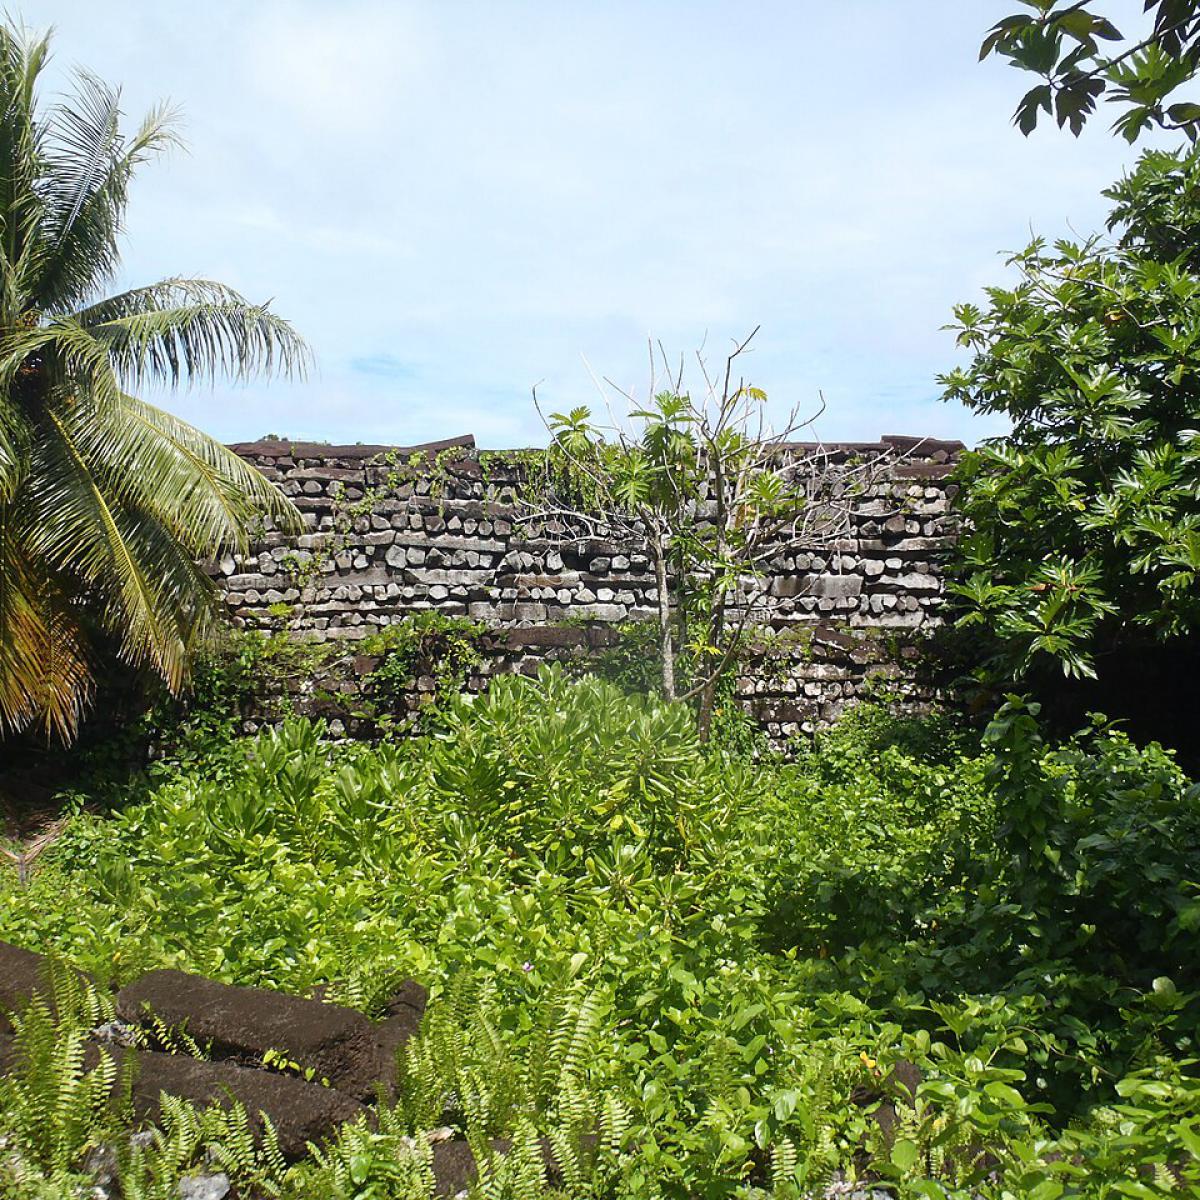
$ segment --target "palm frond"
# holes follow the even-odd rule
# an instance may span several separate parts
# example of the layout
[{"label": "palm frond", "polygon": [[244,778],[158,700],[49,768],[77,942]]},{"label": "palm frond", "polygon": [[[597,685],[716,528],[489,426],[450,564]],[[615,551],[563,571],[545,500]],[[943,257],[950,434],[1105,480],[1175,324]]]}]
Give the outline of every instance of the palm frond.
[{"label": "palm frond", "polygon": [[86,651],[76,615],[52,578],[28,554],[21,541],[18,514],[0,504],[0,731],[18,731],[39,722],[47,735],[71,740],[92,690],[92,679]]},{"label": "palm frond", "polygon": [[53,409],[47,414],[51,434],[40,439],[33,453],[33,465],[22,497],[29,513],[29,548],[55,570],[75,577],[103,624],[120,639],[122,657],[134,665],[148,663],[174,691],[180,688],[185,678],[189,651],[195,640],[189,624],[206,624],[206,579],[169,533],[143,513],[127,510],[93,471],[73,438],[68,415]]},{"label": "palm frond", "polygon": [[309,351],[289,322],[272,313],[267,305],[252,305],[229,289],[223,289],[228,298],[165,308],[150,307],[87,325],[88,332],[106,346],[115,370],[127,386],[149,381],[177,386],[220,376],[240,380],[256,375],[282,374],[286,379],[305,374]]},{"label": "palm frond", "polygon": [[119,262],[118,236],[122,228],[130,180],[138,164],[178,143],[175,113],[166,105],[154,109],[131,138],[123,138],[119,130],[120,94],[87,72],[77,73],[74,95],[51,108],[45,124],[45,142],[39,191],[47,213],[42,227],[43,245],[34,298],[39,309],[63,311],[83,302],[114,276]]},{"label": "palm frond", "polygon": [[257,471],[230,450],[187,423],[139,399],[125,395],[118,406],[72,421],[74,441],[92,470],[123,503],[153,515],[195,557],[214,557],[229,550],[246,551],[253,527],[266,517],[276,528],[294,532],[304,527],[301,517],[289,500]]},{"label": "palm frond", "polygon": [[87,398],[94,405],[113,405],[119,402],[122,393],[106,346],[85,329],[69,318],[57,318],[46,324],[12,331],[0,343],[0,389],[10,392],[23,376],[31,372],[41,374],[44,388]]},{"label": "palm frond", "polygon": [[11,402],[4,391],[0,390],[0,505],[10,500],[15,493],[25,472],[26,462],[25,448],[28,443],[29,431],[26,423],[16,405]]},{"label": "palm frond", "polygon": [[42,133],[36,118],[36,84],[49,56],[49,33],[36,38],[6,26],[0,29],[0,257],[3,312],[12,314],[18,311],[19,293],[12,285],[13,277],[21,275],[18,266],[24,262],[39,225],[41,206],[38,188],[39,156]]},{"label": "palm frond", "polygon": [[197,277],[174,276],[146,285],[139,286],[103,299],[81,309],[74,314],[74,320],[86,329],[110,321],[143,313],[194,305],[219,304],[245,304],[245,299],[234,289],[219,282]]},{"label": "palm frond", "polygon": [[49,140],[46,162],[54,177],[50,214],[55,226],[54,232],[60,241],[67,237],[86,200],[115,159],[121,143],[120,126],[120,93],[87,71],[79,70],[77,74],[75,102],[56,105],[49,123]]}]

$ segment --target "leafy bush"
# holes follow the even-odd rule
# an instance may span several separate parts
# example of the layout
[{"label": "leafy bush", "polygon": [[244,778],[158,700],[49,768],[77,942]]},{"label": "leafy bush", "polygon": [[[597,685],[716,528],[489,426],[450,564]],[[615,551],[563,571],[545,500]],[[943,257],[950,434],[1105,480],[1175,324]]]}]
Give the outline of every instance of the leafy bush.
[{"label": "leafy bush", "polygon": [[[484,1150],[490,1137],[513,1138],[517,1151],[489,1165],[481,1194],[525,1197],[540,1171],[536,1139],[548,1136],[570,1163],[561,1191],[570,1197],[797,1197],[818,1192],[834,1174],[884,1179],[900,1196],[1168,1195],[1170,1178],[1192,1183],[1199,1168],[1196,975],[1187,951],[1197,904],[1198,793],[1159,747],[1139,748],[1101,724],[1064,746],[1046,744],[1030,708],[1010,707],[985,739],[942,719],[907,723],[860,707],[792,764],[755,761],[701,745],[686,710],[547,669],[537,679],[500,678],[485,695],[453,697],[438,728],[421,738],[371,748],[325,742],[317,725],[297,720],[162,776],[145,795],[113,815],[79,814],[23,890],[12,875],[0,882],[0,935],[121,980],[161,964],[300,993],[323,984],[334,998],[375,1010],[405,975],[426,981],[433,993],[423,1035],[404,1055],[402,1098],[370,1129],[355,1126],[271,1184],[285,1195],[415,1197],[429,1194],[426,1132],[447,1123]],[[206,1147],[237,1145],[236,1129],[172,1110],[163,1142],[137,1170],[151,1182],[189,1169]],[[603,1133],[597,1157],[569,1150],[585,1127]],[[238,1166],[245,1181],[271,1167],[258,1158]]]},{"label": "leafy bush", "polygon": [[419,675],[429,675],[434,683],[434,692],[427,698],[434,717],[463,686],[470,672],[482,663],[479,642],[485,627],[461,617],[448,617],[436,611],[415,614],[398,623],[386,626],[359,644],[363,653],[381,656],[382,660],[367,679],[365,690],[369,702],[388,716],[396,711]]},{"label": "leafy bush", "polygon": [[1133,173],[1105,193],[1115,204],[1108,224],[1118,241],[1035,242],[1010,260],[1020,274],[1015,286],[989,288],[987,309],[965,303],[954,310],[959,343],[975,354],[969,365],[944,376],[945,394],[980,412],[1005,414],[1012,431],[963,456],[961,508],[971,534],[961,542],[957,591],[966,604],[965,622],[998,641],[996,667],[1010,680],[1042,662],[1058,663],[1070,675],[1092,675],[1099,659],[1114,649],[1185,639],[1200,623],[1200,439],[1200,280],[1195,235],[1200,219],[1200,151],[1147,153]]}]

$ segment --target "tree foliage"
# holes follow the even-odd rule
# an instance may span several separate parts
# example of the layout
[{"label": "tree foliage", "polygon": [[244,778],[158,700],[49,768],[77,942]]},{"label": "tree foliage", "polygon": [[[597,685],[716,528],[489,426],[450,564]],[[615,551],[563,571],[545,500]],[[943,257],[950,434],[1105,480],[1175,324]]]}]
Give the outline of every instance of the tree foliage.
[{"label": "tree foliage", "polygon": [[1145,0],[1144,9],[1154,20],[1145,36],[1126,36],[1093,0],[1020,0],[1027,11],[1003,17],[990,30],[981,47],[980,58],[996,53],[1019,69],[1041,76],[1044,81],[1027,90],[1015,112],[1014,121],[1025,135],[1031,133],[1043,112],[1077,135],[1094,112],[1099,98],[1124,106],[1113,127],[1131,143],[1151,127],[1184,131],[1194,141],[1200,132],[1200,103],[1171,98],[1194,77],[1200,62],[1200,4],[1195,0]]},{"label": "tree foliage", "polygon": [[104,298],[116,274],[129,185],[137,168],[177,142],[169,110],[156,108],[131,135],[121,131],[120,93],[85,71],[76,72],[73,91],[53,104],[40,105],[36,87],[47,60],[50,39],[0,26],[0,732],[38,725],[48,734],[71,738],[86,704],[103,645],[114,644],[127,662],[148,667],[176,691],[186,678],[191,652],[209,628],[213,610],[211,588],[197,561],[246,544],[250,529],[266,517],[286,527],[298,519],[290,504],[254,470],[201,432],[130,393],[143,384],[188,385],[220,374],[232,378],[303,369],[307,351],[288,323],[218,282],[176,277]]},{"label": "tree foliage", "polygon": [[[684,387],[684,363],[672,370],[661,350],[651,353],[652,375],[648,402],[616,389],[630,411],[600,424],[587,407],[550,415],[549,487],[534,506],[533,519],[560,518],[561,537],[568,541],[601,529],[644,549],[655,570],[663,696],[696,700],[701,736],[707,738],[720,676],[733,662],[750,622],[763,615],[771,562],[790,546],[820,551],[847,534],[850,506],[880,472],[880,462],[833,463],[821,444],[793,441],[816,420],[794,408],[778,429],[767,424],[765,392],[738,374],[739,361],[755,335],[736,343],[718,371],[712,372],[702,351],[696,355],[702,385],[694,392]],[[667,377],[654,376],[656,361]]]},{"label": "tree foliage", "polygon": [[1200,251],[1200,154],[1147,153],[1134,171],[1105,194],[1114,202],[1108,228],[1117,238],[1033,243],[1010,260],[1020,275],[1014,286],[989,288],[987,308],[965,303],[954,310],[959,344],[975,352],[971,364],[942,377],[946,395],[980,412],[1005,414],[1012,431],[965,455],[959,474],[965,489],[961,505],[972,532],[962,541],[960,575],[953,588],[969,606],[962,622],[996,633],[1002,644],[1002,665],[1008,676],[1021,676],[1034,662],[1056,659],[1070,675],[1094,675],[1098,656],[1111,649],[1186,637],[1200,626]]}]

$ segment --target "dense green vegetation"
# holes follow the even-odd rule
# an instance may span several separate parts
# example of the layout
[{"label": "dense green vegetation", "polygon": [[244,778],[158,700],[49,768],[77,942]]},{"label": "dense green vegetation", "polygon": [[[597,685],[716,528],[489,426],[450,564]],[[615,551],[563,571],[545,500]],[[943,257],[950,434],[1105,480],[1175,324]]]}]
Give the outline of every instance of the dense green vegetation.
[{"label": "dense green vegetation", "polygon": [[946,396],[981,412],[1005,414],[1012,431],[966,454],[960,473],[964,489],[960,506],[972,535],[962,543],[959,591],[975,630],[996,639],[996,667],[1004,678],[1021,677],[1040,662],[1059,663],[1068,674],[1102,674],[1104,657],[1161,642],[1182,646],[1200,624],[1200,279],[1197,275],[1200,222],[1200,155],[1147,153],[1134,171],[1108,191],[1114,240],[1035,242],[1011,260],[1021,274],[1015,286],[989,288],[987,309],[966,303],[955,310],[960,343],[974,352],[970,364],[945,376]]},{"label": "dense green vegetation", "polygon": [[[0,938],[56,951],[105,978],[125,979],[152,965],[177,965],[225,980],[304,992],[317,984],[370,1011],[404,975],[434,987],[425,1034],[407,1062],[405,1097],[375,1131],[348,1128],[322,1156],[287,1171],[244,1144],[230,1118],[169,1113],[168,1136],[127,1164],[130,1195],[162,1195],[208,1145],[244,1184],[266,1180],[290,1196],[402,1197],[427,1195],[423,1141],[407,1135],[451,1121],[476,1139],[600,1128],[602,1149],[565,1187],[574,1196],[800,1196],[839,1171],[876,1174],[902,1196],[1157,1196],[1200,1185],[1200,1080],[1195,1077],[1198,972],[1192,948],[1200,918],[1200,797],[1166,753],[1098,725],[1064,746],[1043,743],[1034,710],[1012,702],[983,737],[939,718],[907,723],[861,708],[792,763],[756,763],[699,743],[689,711],[548,671],[536,680],[502,678],[484,696],[451,700],[436,732],[395,745],[332,745],[308,722],[213,746],[198,765],[158,765],[136,801],[109,812],[80,811],[24,890],[10,874],[0,890]],[[63,1037],[42,1031],[41,1084],[0,1084],[5,1122],[34,1178],[66,1177],[109,1116],[77,1117],[56,1131],[21,1116],[64,1101]],[[520,1153],[499,1167],[488,1195],[530,1195]],[[891,1072],[902,1059],[922,1072],[914,1103]],[[8,1183],[13,1196],[59,1195],[34,1183]],[[897,1106],[896,1122],[875,1118],[880,1102]]]},{"label": "dense green vegetation", "polygon": [[[132,171],[174,138],[163,112],[123,139],[117,93],[83,74],[73,95],[46,109],[35,94],[48,43],[0,29],[0,736],[31,727],[70,739],[101,663],[116,655],[192,696],[151,708],[84,764],[62,833],[35,863],[0,873],[0,937],[92,972],[99,989],[62,970],[53,998],[13,1015],[17,1048],[0,1083],[0,1198],[42,1200],[92,1195],[94,1151],[112,1152],[123,1200],[176,1200],[185,1175],[219,1166],[240,1197],[409,1200],[431,1195],[431,1133],[469,1138],[488,1200],[545,1194],[541,1137],[555,1149],[559,1195],[583,1200],[800,1199],[847,1181],[869,1181],[894,1197],[995,1200],[1180,1196],[1200,1192],[1200,790],[1158,743],[1137,744],[1101,716],[1064,741],[1027,696],[998,698],[985,725],[940,715],[910,721],[865,705],[785,759],[773,757],[730,694],[741,634],[724,611],[786,530],[802,544],[840,536],[780,473],[776,441],[754,432],[764,395],[731,377],[694,403],[678,381],[640,413],[637,436],[598,432],[584,409],[554,419],[548,487],[645,541],[659,576],[660,617],[587,664],[611,679],[552,670],[461,696],[484,632],[463,618],[411,617],[355,645],[378,658],[358,695],[319,695],[320,677],[340,649],[248,634],[192,672],[215,615],[198,559],[245,544],[258,520],[295,521],[284,497],[210,439],[128,395],[136,384],[303,366],[304,349],[287,325],[218,284],[175,278],[107,300]],[[1039,663],[1104,677],[1116,652],[1189,651],[1200,619],[1199,155],[1151,154],[1112,192],[1114,242],[1035,244],[1013,260],[1021,279],[955,314],[972,362],[945,378],[948,397],[1012,419],[1011,433],[965,456],[958,477],[966,526],[953,581],[977,676],[990,686],[1045,684]],[[88,1054],[90,1031],[114,1014],[108,985],[162,966],[382,1011],[401,979],[416,977],[433,993],[420,1035],[401,1051],[397,1096],[291,1165],[243,1113],[164,1100],[157,1131],[131,1139],[132,1106],[111,1059]],[[1120,127],[1132,138],[1150,123],[1196,131],[1200,109],[1166,100],[1194,74],[1199,23],[1192,0],[1151,0],[1156,37],[1107,56],[1099,44],[1121,36],[1090,4],[1036,0],[998,26],[985,47],[1046,78],[1022,103],[1023,128],[1047,110],[1077,130],[1105,91],[1128,105]],[[358,720],[378,744],[346,744],[289,711],[298,682],[337,720]],[[128,748],[148,739],[159,758],[130,776]],[[403,703],[414,674],[433,680],[419,713]],[[377,497],[365,493],[337,519],[365,518]],[[247,707],[277,727],[242,737]]]}]

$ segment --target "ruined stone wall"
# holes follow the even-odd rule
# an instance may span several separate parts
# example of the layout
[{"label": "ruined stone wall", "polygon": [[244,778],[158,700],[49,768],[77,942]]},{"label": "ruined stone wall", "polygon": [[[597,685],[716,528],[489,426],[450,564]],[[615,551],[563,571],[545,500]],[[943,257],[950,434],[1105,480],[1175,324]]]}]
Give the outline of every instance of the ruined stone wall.
[{"label": "ruined stone wall", "polygon": [[[657,595],[650,563],[637,547],[601,536],[565,542],[560,530],[530,532],[509,497],[522,488],[521,456],[478,452],[469,437],[420,447],[340,446],[264,441],[233,447],[291,497],[303,514],[308,530],[294,539],[269,531],[249,555],[214,565],[230,615],[241,627],[290,631],[303,640],[352,642],[419,610],[468,617],[496,630],[486,671],[533,671],[541,660],[594,651],[595,639],[560,630],[587,621],[609,626],[655,617]],[[918,635],[939,625],[943,591],[938,562],[955,537],[950,474],[961,443],[887,436],[879,441],[822,447],[837,492],[837,471],[871,463],[870,482],[858,496],[848,491],[837,501],[849,510],[833,544],[783,546],[768,566],[768,598],[756,618],[764,632],[773,631],[772,666],[750,663],[738,691],[776,738],[827,721],[882,673],[903,682],[893,634]]]}]

